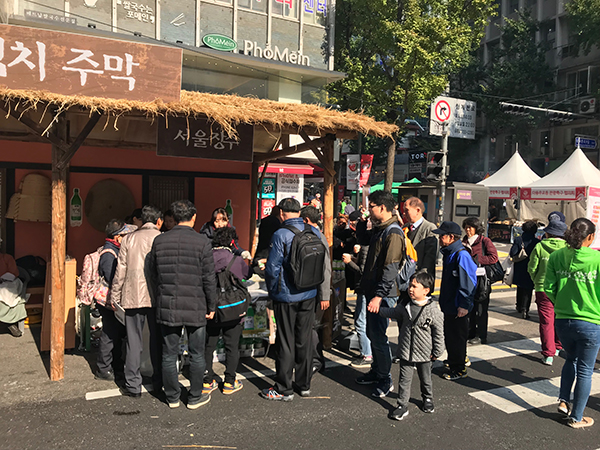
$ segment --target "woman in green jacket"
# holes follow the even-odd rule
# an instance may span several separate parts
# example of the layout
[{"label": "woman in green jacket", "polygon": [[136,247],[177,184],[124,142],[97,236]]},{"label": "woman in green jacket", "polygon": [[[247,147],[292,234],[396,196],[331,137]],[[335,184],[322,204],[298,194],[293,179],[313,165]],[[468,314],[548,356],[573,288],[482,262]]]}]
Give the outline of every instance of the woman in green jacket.
[{"label": "woman in green jacket", "polygon": [[545,238],[533,248],[527,268],[530,275],[534,282],[536,303],[538,308],[539,324],[542,352],[542,363],[548,365],[553,365],[553,357],[557,356],[562,347],[555,329],[555,313],[553,304],[544,291],[544,282],[549,256],[556,251],[565,247],[566,243],[564,239],[564,235],[567,230],[567,225],[560,220],[550,221],[548,226],[544,229],[545,234]]},{"label": "woman in green jacket", "polygon": [[[589,248],[595,238],[595,226],[589,219],[579,218],[572,223],[570,229],[565,233],[566,247],[551,254],[548,263],[544,287],[547,295],[554,302],[556,317],[556,327],[561,342],[566,353],[566,360],[562,370],[558,411],[569,416],[569,427],[580,428],[591,426],[594,422],[592,418],[583,416],[583,412],[588,400],[591,388],[591,380],[595,363],[600,347],[600,284],[597,279],[600,269],[600,252]],[[571,390],[576,378],[572,407],[570,408]]]}]

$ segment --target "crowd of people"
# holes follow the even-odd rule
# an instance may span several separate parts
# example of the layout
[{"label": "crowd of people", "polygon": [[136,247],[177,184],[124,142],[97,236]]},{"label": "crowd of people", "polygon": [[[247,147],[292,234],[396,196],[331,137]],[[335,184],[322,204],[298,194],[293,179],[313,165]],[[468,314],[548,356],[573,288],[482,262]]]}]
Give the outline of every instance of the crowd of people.
[{"label": "crowd of people", "polygon": [[[425,206],[416,196],[405,201],[400,212],[392,193],[381,191],[370,194],[367,212],[360,208],[338,218],[331,250],[319,226],[321,212],[316,197],[303,208],[295,198],[284,199],[261,224],[255,256],[240,247],[235,228],[229,224],[226,210],[218,207],[198,234],[194,229],[197,209],[187,200],[174,202],[168,212],[174,224],[165,232],[165,217],[157,208],[146,206],[132,215],[133,226],[115,219],[108,223],[98,270],[108,289],[104,303],[97,300],[104,325],[98,356],[96,378],[108,380],[123,377],[122,394],[139,398],[143,382],[140,372],[143,324],[149,323],[154,389],[163,393],[171,409],[180,406],[181,386],[178,381],[177,359],[183,328],[187,331],[190,365],[187,407],[194,410],[209,401],[211,393],[220,387],[224,394],[237,393],[244,385],[235,377],[239,359],[240,319],[220,323],[215,317],[217,306],[217,274],[228,269],[239,279],[249,279],[254,273],[264,277],[276,320],[276,382],[259,396],[272,401],[292,401],[295,393],[309,397],[312,377],[324,364],[318,332],[319,317],[330,305],[331,283],[341,262],[349,287],[358,294],[354,316],[360,354],[351,365],[370,369],[355,380],[358,384],[373,385],[373,396],[383,398],[394,390],[391,369],[394,362],[400,363],[398,406],[389,417],[400,421],[407,416],[413,370],[419,374],[423,412],[433,413],[432,362],[448,351],[443,378],[452,381],[467,377],[467,345],[487,345],[488,311],[490,301],[492,268],[498,264],[498,254],[479,218],[469,217],[461,225],[447,220],[436,226],[424,218]],[[517,310],[527,319],[534,289],[539,313],[543,363],[551,365],[560,350],[565,351],[558,410],[569,417],[568,425],[578,429],[594,422],[582,414],[590,392],[591,376],[600,344],[600,286],[597,280],[600,253],[589,248],[595,237],[595,226],[587,219],[576,219],[568,230],[562,213],[551,213],[543,241],[536,238],[537,222],[525,222],[522,235],[511,248],[517,292]],[[217,383],[212,366],[212,355],[222,334],[226,352],[225,375],[222,387]],[[398,349],[393,356],[387,333],[391,318],[399,323]],[[437,256],[443,255],[439,298],[434,298]],[[125,358],[121,353],[121,341],[127,336]],[[117,310],[124,309],[124,326],[118,319]]]}]

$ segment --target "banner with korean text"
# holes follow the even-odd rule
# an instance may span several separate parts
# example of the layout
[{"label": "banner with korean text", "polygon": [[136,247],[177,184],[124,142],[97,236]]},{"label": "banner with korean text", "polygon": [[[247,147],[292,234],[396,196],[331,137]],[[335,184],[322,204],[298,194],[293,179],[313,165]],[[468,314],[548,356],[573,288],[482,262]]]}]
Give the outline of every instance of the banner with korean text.
[{"label": "banner with korean text", "polygon": [[[600,188],[593,187],[589,187],[587,202],[587,218],[595,224],[596,230],[600,230]],[[600,232],[596,231],[595,239],[591,245],[591,248],[600,249]]]},{"label": "banner with korean text", "polygon": [[107,98],[146,101],[162,100],[166,102],[179,101],[181,88],[182,49],[84,35],[9,25],[0,25],[0,84],[12,89],[43,90],[59,94],[93,96]]}]

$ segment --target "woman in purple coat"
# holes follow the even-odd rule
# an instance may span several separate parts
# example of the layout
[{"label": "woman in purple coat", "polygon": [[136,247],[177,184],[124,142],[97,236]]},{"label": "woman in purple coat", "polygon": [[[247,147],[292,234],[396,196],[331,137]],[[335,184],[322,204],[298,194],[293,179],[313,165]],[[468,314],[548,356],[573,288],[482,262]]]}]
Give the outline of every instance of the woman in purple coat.
[{"label": "woman in purple coat", "polygon": [[[226,368],[223,389],[223,394],[231,394],[240,390],[243,386],[241,382],[236,379],[236,371],[239,360],[239,342],[242,330],[241,320],[237,319],[229,322],[217,322],[213,319],[208,321],[206,329],[207,341],[205,349],[206,373],[204,377],[203,392],[209,394],[218,388],[213,369],[213,353],[216,348],[220,333],[222,332],[225,348],[226,360],[225,364]],[[241,280],[250,278],[253,270],[244,261],[242,257],[235,255],[235,243],[239,240],[234,228],[225,227],[215,229],[212,241],[215,272],[218,273],[225,269],[233,258],[236,258],[229,271]]]}]

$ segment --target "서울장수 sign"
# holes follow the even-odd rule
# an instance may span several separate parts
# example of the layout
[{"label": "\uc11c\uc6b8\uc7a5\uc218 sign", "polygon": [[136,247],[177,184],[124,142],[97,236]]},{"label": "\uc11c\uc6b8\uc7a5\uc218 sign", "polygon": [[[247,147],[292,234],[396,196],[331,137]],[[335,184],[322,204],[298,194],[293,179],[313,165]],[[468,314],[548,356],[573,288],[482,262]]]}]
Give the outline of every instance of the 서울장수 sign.
[{"label": "\uc11c\uc6b8\uc7a5\uc218 sign", "polygon": [[253,138],[254,129],[252,125],[243,124],[236,126],[237,137],[230,137],[220,126],[205,119],[196,119],[181,117],[168,117],[168,123],[163,117],[158,121],[157,144],[157,155],[164,156],[194,157],[198,158],[252,162]]},{"label": "\uc11c\uc6b8\uc7a5\uc218 sign", "polygon": [[43,90],[58,94],[91,96],[142,101],[152,101],[159,99],[168,102],[180,100],[182,50],[173,48],[82,35],[9,25],[0,25],[0,84],[12,89]]}]

